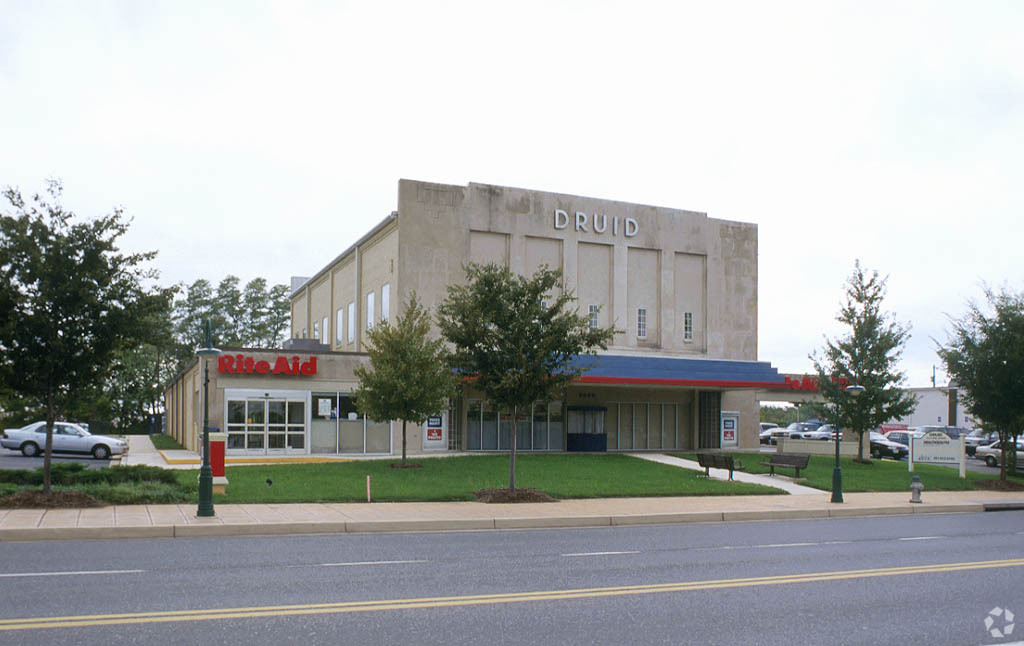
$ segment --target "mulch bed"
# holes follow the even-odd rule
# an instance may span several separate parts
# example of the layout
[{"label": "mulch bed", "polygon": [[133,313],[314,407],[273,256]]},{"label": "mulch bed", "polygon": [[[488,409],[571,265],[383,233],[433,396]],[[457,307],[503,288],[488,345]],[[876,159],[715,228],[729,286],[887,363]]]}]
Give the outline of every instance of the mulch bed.
[{"label": "mulch bed", "polygon": [[417,463],[408,462],[404,464],[400,463],[391,463],[389,466],[394,469],[398,469],[421,468],[423,464]]},{"label": "mulch bed", "polygon": [[1014,481],[1007,480],[1003,481],[996,479],[987,479],[973,482],[973,486],[977,489],[981,489],[995,491],[1024,491],[1024,484]]},{"label": "mulch bed", "polygon": [[491,503],[524,503],[547,502],[556,502],[558,501],[544,492],[534,489],[517,489],[511,492],[506,488],[495,488],[493,489],[485,489],[472,492],[475,494],[477,502]]},{"label": "mulch bed", "polygon": [[48,496],[38,490],[25,490],[0,498],[0,508],[16,508],[20,509],[39,508],[75,508],[98,507],[107,506],[105,503],[79,491],[68,490],[54,491]]}]

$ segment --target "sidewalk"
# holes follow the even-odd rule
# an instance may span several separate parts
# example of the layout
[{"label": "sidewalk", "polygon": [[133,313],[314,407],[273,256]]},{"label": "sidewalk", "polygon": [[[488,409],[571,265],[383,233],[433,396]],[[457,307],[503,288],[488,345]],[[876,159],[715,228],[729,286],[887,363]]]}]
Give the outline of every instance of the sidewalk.
[{"label": "sidewalk", "polygon": [[[758,480],[749,480],[787,488],[794,495],[594,499],[561,501],[553,503],[491,504],[471,502],[396,503],[216,504],[214,518],[196,518],[196,504],[115,506],[86,509],[23,509],[0,510],[0,541],[68,539],[266,535],[586,527],[673,523],[832,518],[859,516],[932,513],[977,512],[1000,508],[1024,509],[1024,494],[1017,492],[923,492],[923,504],[909,504],[910,492],[847,493],[843,504],[830,503],[830,493],[796,485],[781,478],[741,474]],[[122,464],[149,464],[195,469],[195,465],[167,465],[162,454],[154,449],[148,437],[138,435]],[[638,456],[664,462],[666,456],[644,455]],[[688,461],[667,458],[671,464]],[[712,477],[728,477],[712,470]],[[700,468],[693,463],[675,466]]]}]

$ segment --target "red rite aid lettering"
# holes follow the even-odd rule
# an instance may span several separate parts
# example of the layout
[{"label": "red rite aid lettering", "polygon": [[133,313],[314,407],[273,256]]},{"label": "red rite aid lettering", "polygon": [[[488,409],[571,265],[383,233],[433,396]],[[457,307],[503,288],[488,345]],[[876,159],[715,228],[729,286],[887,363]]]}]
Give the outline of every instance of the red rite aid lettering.
[{"label": "red rite aid lettering", "polygon": [[[819,385],[818,378],[813,376],[805,375],[801,378],[797,378],[785,376],[785,388],[794,390],[819,391]],[[844,387],[849,383],[849,379],[845,377],[832,378],[833,382],[837,383],[840,387]]]},{"label": "red rite aid lettering", "polygon": [[218,358],[218,372],[233,374],[260,374],[313,375],[317,373],[317,357],[311,357],[306,361],[300,363],[300,358],[296,356],[291,357],[290,364],[288,358],[281,356],[277,357],[272,367],[269,361],[263,360],[257,360],[250,356],[238,355],[224,355]]}]

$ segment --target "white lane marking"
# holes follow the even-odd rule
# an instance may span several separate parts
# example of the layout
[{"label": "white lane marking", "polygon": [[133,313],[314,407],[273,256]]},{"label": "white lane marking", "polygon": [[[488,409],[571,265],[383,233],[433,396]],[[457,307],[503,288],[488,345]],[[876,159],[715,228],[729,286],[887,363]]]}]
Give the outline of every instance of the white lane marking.
[{"label": "white lane marking", "polygon": [[642,552],[636,551],[602,551],[604,552],[572,553],[562,554],[563,557],[573,557],[596,556],[619,555],[624,555],[639,554]]},{"label": "white lane marking", "polygon": [[356,566],[379,565],[409,564],[426,563],[429,561],[425,560],[389,560],[387,561],[376,561],[354,562],[328,563],[319,564],[322,567],[333,567]]},{"label": "white lane marking", "polygon": [[116,570],[94,571],[73,571],[51,572],[19,573],[6,573],[0,574],[0,577],[5,578],[31,577],[52,576],[100,575],[117,574],[132,574],[145,572],[145,570],[137,569],[131,570]]},{"label": "white lane marking", "polygon": [[897,540],[904,541],[927,540],[931,540],[945,538],[945,536],[919,536],[917,537],[906,537],[900,538]]},{"label": "white lane marking", "polygon": [[793,547],[853,544],[853,541],[826,541],[822,542],[803,542],[779,544],[736,545],[734,546],[725,546],[702,548],[695,548],[699,550],[709,551],[747,549]]}]

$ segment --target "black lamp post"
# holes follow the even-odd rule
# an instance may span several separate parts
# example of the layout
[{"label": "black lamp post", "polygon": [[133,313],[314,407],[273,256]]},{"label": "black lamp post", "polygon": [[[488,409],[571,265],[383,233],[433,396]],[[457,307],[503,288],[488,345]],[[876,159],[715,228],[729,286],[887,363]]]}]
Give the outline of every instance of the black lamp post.
[{"label": "black lamp post", "polygon": [[[840,464],[840,440],[842,432],[840,420],[841,420],[839,399],[838,398],[835,407],[835,430],[836,434],[835,445],[835,459],[833,475],[832,492],[831,503],[844,503],[842,491],[842,476]],[[858,396],[865,390],[863,386],[855,384],[846,387],[845,392],[854,397]]]},{"label": "black lamp post", "polygon": [[203,411],[203,458],[199,478],[199,497],[197,513],[197,517],[211,517],[215,515],[213,503],[213,483],[212,468],[210,463],[209,424],[209,407],[208,403],[209,393],[208,358],[220,355],[222,351],[212,346],[212,335],[211,324],[208,319],[206,323],[205,346],[197,349],[197,353],[203,362],[204,384]]}]

